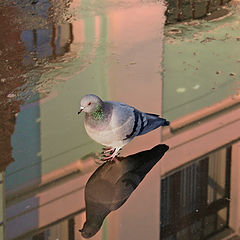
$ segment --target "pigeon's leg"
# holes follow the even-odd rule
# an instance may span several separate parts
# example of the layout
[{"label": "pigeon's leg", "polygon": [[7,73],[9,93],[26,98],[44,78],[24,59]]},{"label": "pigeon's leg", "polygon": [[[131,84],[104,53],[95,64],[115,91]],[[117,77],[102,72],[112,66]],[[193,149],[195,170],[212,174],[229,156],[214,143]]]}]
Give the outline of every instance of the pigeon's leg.
[{"label": "pigeon's leg", "polygon": [[111,153],[115,151],[115,148],[110,147],[106,147],[104,148],[103,149],[103,150],[101,154],[105,154],[104,155],[108,153]]},{"label": "pigeon's leg", "polygon": [[101,159],[104,161],[110,161],[114,160],[114,159],[118,154],[118,153],[121,148],[113,148],[113,152],[110,152],[112,153],[108,156],[105,156]]}]

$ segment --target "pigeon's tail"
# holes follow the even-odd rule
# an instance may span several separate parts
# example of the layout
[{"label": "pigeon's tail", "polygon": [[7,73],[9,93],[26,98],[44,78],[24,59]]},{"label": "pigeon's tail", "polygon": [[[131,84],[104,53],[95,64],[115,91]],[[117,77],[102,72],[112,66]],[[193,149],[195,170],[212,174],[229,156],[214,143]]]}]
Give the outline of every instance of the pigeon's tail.
[{"label": "pigeon's tail", "polygon": [[149,121],[152,117],[153,122],[154,121],[158,120],[160,124],[159,126],[169,126],[170,124],[170,122],[163,118],[160,118],[159,115],[150,113],[146,113],[147,117],[148,115],[148,119]]},{"label": "pigeon's tail", "polygon": [[145,115],[147,119],[147,123],[146,125],[138,135],[142,135],[147,133],[161,126],[166,126],[170,125],[170,122],[163,118],[159,117],[159,115],[149,113],[145,113]]}]

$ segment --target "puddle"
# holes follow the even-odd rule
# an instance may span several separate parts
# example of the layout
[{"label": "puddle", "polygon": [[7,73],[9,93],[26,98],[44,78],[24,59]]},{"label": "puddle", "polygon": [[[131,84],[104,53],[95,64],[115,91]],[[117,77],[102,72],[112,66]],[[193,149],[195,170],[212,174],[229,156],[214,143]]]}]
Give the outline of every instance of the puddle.
[{"label": "puddle", "polygon": [[[94,93],[103,99],[124,102],[146,112],[159,114],[171,121],[170,127],[165,127],[136,138],[120,151],[125,160],[119,165],[106,164],[104,169],[112,169],[114,177],[109,180],[108,174],[100,181],[110,180],[111,186],[119,186],[116,197],[106,199],[111,206],[90,201],[94,209],[107,214],[105,221],[98,226],[93,239],[205,239],[212,235],[221,240],[225,236],[237,235],[239,213],[235,210],[239,204],[237,194],[239,170],[239,120],[240,32],[239,2],[234,1],[223,6],[224,2],[219,1],[213,6],[213,2],[204,1],[194,6],[192,2],[168,2],[168,6],[160,1],[121,0],[81,1],[16,0],[0,2],[0,105],[0,149],[1,153],[0,168],[0,238],[9,240],[24,239],[40,240],[44,239],[75,240],[83,239],[80,232],[86,219],[84,192],[87,181],[99,166],[96,157],[102,147],[90,139],[85,131],[82,116],[77,116],[81,97],[89,93]],[[136,159],[133,165],[126,164],[134,153],[141,157],[143,151],[152,149],[161,143],[168,145],[169,149],[159,162],[162,155],[144,155],[144,163],[148,164],[147,158],[154,159],[155,166],[139,166]],[[108,195],[99,195],[100,200],[114,193],[105,188],[107,183],[99,182],[99,191]],[[120,205],[115,203],[120,195]],[[124,184],[117,180],[124,178]],[[108,210],[100,210],[107,206]]]}]

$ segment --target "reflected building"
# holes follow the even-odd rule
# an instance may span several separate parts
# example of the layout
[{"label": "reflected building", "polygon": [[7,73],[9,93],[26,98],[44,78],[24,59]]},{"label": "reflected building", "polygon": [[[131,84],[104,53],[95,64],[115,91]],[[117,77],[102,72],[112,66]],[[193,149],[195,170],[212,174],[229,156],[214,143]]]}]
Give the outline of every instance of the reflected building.
[{"label": "reflected building", "polygon": [[[92,170],[98,166],[93,161],[94,153],[99,150],[99,145],[89,141],[82,124],[82,120],[76,115],[80,103],[75,99],[88,92],[92,91],[105,99],[119,97],[126,85],[119,82],[123,77],[121,69],[125,68],[126,63],[130,68],[134,59],[129,59],[129,52],[135,51],[134,46],[141,49],[144,44],[154,40],[154,44],[148,45],[154,50],[155,46],[160,50],[153,57],[156,61],[160,55],[161,46],[157,39],[159,33],[154,31],[155,27],[161,30],[164,23],[159,27],[156,19],[163,16],[164,8],[156,9],[152,6],[145,9],[137,8],[139,23],[144,23],[154,11],[154,17],[151,21],[156,24],[149,31],[154,35],[148,34],[149,29],[146,28],[144,33],[140,27],[133,35],[130,31],[135,19],[130,23],[125,21],[125,16],[130,17],[136,8],[132,8],[127,11],[115,12],[110,17],[104,14],[95,16],[90,13],[82,19],[72,23],[73,40],[70,46],[70,50],[77,55],[69,62],[63,63],[62,67],[42,74],[41,79],[48,78],[51,73],[53,77],[59,75],[64,78],[64,89],[59,83],[47,98],[28,101],[21,106],[21,110],[18,115],[14,133],[12,137],[13,151],[15,162],[8,167],[6,174],[6,195],[7,199],[6,214],[6,227],[7,239],[82,239],[78,229],[82,227],[85,220],[84,203],[84,186]],[[64,34],[54,38],[50,35],[54,32],[50,30],[44,30],[24,31],[21,37],[28,51],[33,52],[38,58],[51,56],[53,50],[50,39],[64,39]],[[155,71],[151,71],[151,65],[145,66],[144,61],[138,61],[138,76],[133,79],[141,77],[141,90],[144,94],[144,80],[151,75],[153,80],[152,85],[160,87],[158,69],[159,65],[157,60],[154,67]],[[106,238],[107,232],[105,222],[100,232],[96,235],[94,239]],[[159,104],[152,106],[148,100],[144,107],[151,107],[151,111],[159,112],[161,108]],[[108,43],[117,38],[116,33],[121,37],[117,46],[113,46]],[[159,143],[151,139],[145,149]],[[132,150],[133,145],[124,154],[128,151],[136,152],[142,149],[142,145]],[[128,26],[129,37],[125,38],[122,34]],[[118,25],[118,29],[108,23],[111,19]],[[143,52],[139,53],[135,60],[141,60]],[[39,49],[46,49],[46,54],[39,53]],[[66,28],[65,36],[72,36]],[[152,56],[150,50],[147,55],[151,60]],[[114,86],[119,84],[117,93]],[[33,143],[29,149],[28,142]],[[155,132],[155,136],[159,137],[159,133]],[[26,53],[24,59],[30,54]],[[132,68],[131,73],[136,72]]]},{"label": "reflected building", "polygon": [[[64,239],[73,238],[75,222],[80,227],[82,219],[77,216],[83,213],[84,206],[83,189],[90,170],[97,166],[92,157],[98,148],[97,144],[90,142],[77,115],[81,96],[86,91],[90,91],[95,88],[99,95],[105,96],[105,87],[106,78],[101,66],[104,65],[101,43],[105,44],[106,33],[105,28],[105,18],[92,16],[84,21],[80,21],[73,24],[49,24],[46,28],[40,29],[24,30],[21,34],[21,41],[25,46],[26,50],[18,62],[26,67],[41,61],[48,61],[48,66],[52,63],[61,62],[61,57],[71,49],[73,53],[77,47],[77,58],[72,61],[69,67],[74,69],[63,69],[62,75],[65,79],[66,89],[59,86],[46,98],[40,99],[41,87],[37,95],[22,103],[16,121],[15,130],[11,138],[13,149],[12,153],[15,162],[8,167],[5,176],[6,181],[5,190],[0,191],[6,196],[6,204],[1,205],[1,210],[7,210],[3,221],[1,221],[2,227],[6,233],[6,239]],[[36,75],[37,82],[46,79],[46,86],[50,78],[48,74],[58,74],[58,71],[54,69],[41,76]],[[100,76],[100,82],[96,86],[94,76]],[[27,84],[32,85],[31,81],[36,79],[28,77]],[[64,211],[58,211],[60,206],[67,206]],[[89,64],[92,60],[96,61],[88,68]],[[4,149],[10,155],[11,150]],[[80,204],[75,204],[77,198]],[[73,33],[77,37],[73,40]],[[87,43],[83,45],[83,38]],[[78,96],[79,101],[75,101]]]},{"label": "reflected building", "polygon": [[23,75],[25,72],[21,64],[21,60],[24,54],[25,49],[23,44],[20,41],[21,32],[18,28],[18,25],[12,21],[10,15],[17,15],[19,14],[18,10],[11,6],[0,6],[0,19],[1,23],[0,32],[0,63],[1,65],[0,72],[0,144],[1,159],[0,160],[0,238],[5,239],[6,217],[5,211],[6,205],[5,182],[5,170],[14,160],[11,153],[12,149],[11,140],[11,136],[14,132],[16,120],[16,115],[20,108],[21,101],[15,100],[13,91],[18,87],[22,86],[24,81]]},{"label": "reflected building", "polygon": [[[240,125],[239,116],[239,100],[236,104],[229,108],[225,108],[211,116],[206,116],[206,118],[194,126],[186,126],[179,132],[173,133],[171,137],[165,141],[169,144],[172,143],[172,149],[167,157],[168,163],[163,162],[161,166],[161,172],[162,176],[161,185],[161,239],[212,239],[230,239],[230,237],[237,236],[239,226],[237,222],[238,208],[239,200],[237,191],[238,185],[237,185],[239,153],[239,134],[237,130]],[[175,159],[169,165],[170,159]],[[223,122],[227,119],[226,123]]]},{"label": "reflected building", "polygon": [[[15,90],[25,85],[31,83],[29,75],[24,75],[35,68],[35,62],[50,61],[60,57],[69,52],[71,44],[73,40],[72,31],[72,26],[70,23],[62,24],[49,24],[41,29],[31,29],[31,26],[22,31],[21,28],[24,21],[22,14],[19,9],[23,8],[21,4],[11,3],[7,3],[0,8],[1,28],[1,44],[0,48],[1,62],[0,78],[1,92],[0,96],[1,106],[1,125],[0,129],[1,135],[0,145],[1,155],[1,159],[0,166],[1,170],[0,191],[1,198],[0,203],[0,239],[13,239],[28,231],[33,228],[40,227],[39,222],[40,216],[38,211],[29,211],[29,208],[39,206],[41,201],[38,196],[29,197],[30,193],[39,188],[43,181],[41,179],[44,168],[41,164],[43,159],[40,153],[42,149],[41,139],[42,121],[39,120],[41,116],[40,101],[37,96],[33,99],[15,100]],[[45,19],[45,13],[49,11],[47,3],[41,10],[41,14],[38,15],[38,21],[41,15]],[[15,17],[22,20],[21,23],[16,21],[11,20]],[[43,6],[47,2],[39,1],[39,5],[44,2]],[[25,11],[29,6],[26,4]],[[16,196],[20,197],[16,200]]]},{"label": "reflected building", "polygon": [[[41,167],[39,164],[41,161],[41,157],[38,153],[41,151],[40,140],[41,122],[39,121],[40,115],[40,105],[38,101],[38,92],[35,96],[21,102],[21,106],[16,112],[20,111],[18,115],[14,133],[11,138],[11,143],[13,147],[12,153],[16,161],[8,168],[6,184],[7,190],[11,191],[12,187],[16,189],[17,185],[22,186],[31,182],[31,180],[36,179],[41,173]],[[18,63],[25,72],[33,70],[35,66],[33,66],[36,62],[49,61],[65,54],[70,51],[70,45],[73,40],[72,31],[72,27],[70,23],[60,25],[52,24],[49,23],[40,29],[31,29],[32,25],[27,28],[28,30],[19,31],[20,36],[18,40],[24,48],[22,52],[22,56],[19,56]],[[45,19],[51,5],[43,1],[38,2],[44,6],[39,9],[34,8],[32,15],[37,15],[38,20],[42,18]],[[32,81],[36,80],[27,75],[22,83],[22,85],[33,85]],[[33,142],[31,150],[28,145],[28,141]],[[11,91],[16,91],[16,87],[22,86],[20,85],[14,87]],[[21,8],[18,6],[11,7],[15,9]],[[40,76],[36,76],[38,82],[40,80]],[[18,44],[15,44],[16,49],[19,49]],[[4,152],[12,152],[10,151],[6,151],[6,147]],[[30,6],[26,5],[27,10]],[[27,170],[29,174],[25,174]]]},{"label": "reflected building", "polygon": [[[239,89],[236,76],[240,74],[238,65],[239,51],[233,50],[232,45],[236,40],[234,35],[223,41],[224,34],[239,33],[240,29],[233,23],[240,20],[237,15],[232,19],[228,17],[210,24],[205,22],[199,22],[202,28],[201,33],[196,29],[199,27],[193,27],[182,24],[166,27],[165,54],[163,62],[165,66],[163,96],[163,115],[171,120],[171,125],[168,130],[164,129],[162,133],[164,141],[170,146],[170,150],[165,160],[161,164],[161,215],[160,239],[239,239],[239,220],[240,213],[238,209],[239,202],[238,189],[238,170],[240,139],[239,130],[240,126]],[[172,32],[174,28],[180,31]],[[213,36],[212,42],[209,35]]]}]

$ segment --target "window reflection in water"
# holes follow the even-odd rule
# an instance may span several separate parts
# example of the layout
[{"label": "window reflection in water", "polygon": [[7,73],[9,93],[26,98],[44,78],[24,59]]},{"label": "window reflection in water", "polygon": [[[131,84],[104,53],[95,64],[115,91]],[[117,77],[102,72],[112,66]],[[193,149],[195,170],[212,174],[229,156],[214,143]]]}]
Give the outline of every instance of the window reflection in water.
[{"label": "window reflection in water", "polygon": [[32,64],[38,60],[41,61],[43,58],[46,62],[46,59],[54,59],[58,56],[61,56],[70,51],[70,46],[73,40],[72,26],[71,22],[66,24],[56,25],[51,25],[46,29],[39,29],[27,30],[23,31],[21,35],[21,39],[27,48],[27,52],[23,60],[23,64],[26,65]]},{"label": "window reflection in water", "polygon": [[161,187],[161,239],[204,239],[225,228],[228,227],[229,206],[230,194],[230,176],[231,154],[231,146],[212,153],[200,160],[198,160],[183,168],[167,176],[162,180]]},{"label": "window reflection in water", "polygon": [[68,220],[62,221],[51,226],[45,230],[31,237],[31,240],[43,240],[54,239],[58,239],[75,240],[75,234],[80,234],[76,232],[75,231],[74,226],[75,228],[75,218],[76,218],[80,217],[78,215],[73,218],[69,218]]}]

